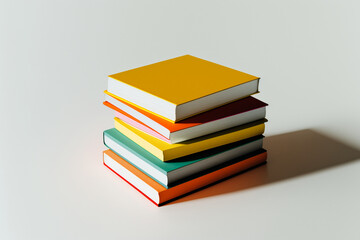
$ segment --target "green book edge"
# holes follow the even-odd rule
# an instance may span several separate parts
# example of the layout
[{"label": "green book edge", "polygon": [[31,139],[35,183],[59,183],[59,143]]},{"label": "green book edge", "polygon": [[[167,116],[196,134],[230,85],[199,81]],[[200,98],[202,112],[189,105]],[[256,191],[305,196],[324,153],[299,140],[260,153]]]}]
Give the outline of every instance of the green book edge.
[{"label": "green book edge", "polygon": [[244,145],[262,138],[265,136],[260,135],[250,138],[232,143],[193,154],[175,159],[167,162],[164,162],[140,146],[120,132],[116,128],[105,130],[103,135],[104,145],[110,149],[115,153],[123,158],[130,163],[143,172],[146,173],[145,169],[142,169],[132,162],[125,158],[119,153],[105,144],[105,136],[109,138],[141,159],[146,162],[153,167],[167,175],[170,172],[175,170],[206,159],[215,155],[220,154],[224,152],[239,146]]}]

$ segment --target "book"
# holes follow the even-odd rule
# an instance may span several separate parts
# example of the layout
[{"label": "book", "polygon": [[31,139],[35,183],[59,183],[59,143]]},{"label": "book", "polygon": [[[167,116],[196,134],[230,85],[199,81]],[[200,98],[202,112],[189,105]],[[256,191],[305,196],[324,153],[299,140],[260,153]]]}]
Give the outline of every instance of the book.
[{"label": "book", "polygon": [[175,122],[208,110],[248,96],[258,92],[259,77],[253,76],[249,74],[198,58],[188,55],[175,58],[141,67],[108,76],[108,91],[122,99],[168,120]]},{"label": "book", "polygon": [[199,153],[189,155],[167,162],[162,161],[150,153],[118,131],[115,128],[104,131],[104,144],[115,153],[143,172],[166,188],[175,184],[182,179],[186,178],[238,157],[251,153],[262,148],[263,139],[262,135],[240,141],[204,151]]},{"label": "book", "polygon": [[180,143],[170,144],[145,133],[138,129],[128,124],[117,118],[114,118],[115,128],[123,134],[158,158],[163,161],[167,161],[202,151],[252,137],[260,135],[264,132],[266,119],[264,119],[232,128],[194,139],[186,141]]},{"label": "book", "polygon": [[188,140],[240,125],[265,118],[265,108],[267,104],[253,97],[247,97],[199,114],[175,123],[167,120],[142,109],[132,104],[123,101],[105,90],[106,96],[104,104],[115,111],[115,116],[125,122],[143,131],[168,143],[176,143]]},{"label": "book", "polygon": [[210,170],[195,178],[188,181],[185,181],[177,185],[170,188],[166,188],[151,178],[119,156],[110,150],[103,151],[103,164],[132,186],[146,197],[157,206],[162,205],[185,195],[209,185],[217,182],[266,162],[267,153],[266,150],[260,150],[250,155],[239,158]]}]

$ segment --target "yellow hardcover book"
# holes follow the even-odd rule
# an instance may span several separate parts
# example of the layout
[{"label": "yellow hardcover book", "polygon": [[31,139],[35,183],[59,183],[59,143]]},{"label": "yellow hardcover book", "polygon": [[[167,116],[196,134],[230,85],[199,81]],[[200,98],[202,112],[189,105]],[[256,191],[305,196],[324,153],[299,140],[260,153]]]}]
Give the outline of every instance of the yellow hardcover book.
[{"label": "yellow hardcover book", "polygon": [[167,161],[202,151],[227,144],[262,134],[265,129],[265,119],[246,124],[211,134],[206,136],[183,142],[173,144],[167,143],[157,138],[147,134],[128,124],[117,118],[114,118],[115,122],[115,128],[123,134],[155,156],[163,161]]},{"label": "yellow hardcover book", "polygon": [[177,121],[248,96],[258,92],[258,77],[189,55],[183,56],[118,73],[109,76],[108,87],[108,92],[123,99],[172,121]]}]

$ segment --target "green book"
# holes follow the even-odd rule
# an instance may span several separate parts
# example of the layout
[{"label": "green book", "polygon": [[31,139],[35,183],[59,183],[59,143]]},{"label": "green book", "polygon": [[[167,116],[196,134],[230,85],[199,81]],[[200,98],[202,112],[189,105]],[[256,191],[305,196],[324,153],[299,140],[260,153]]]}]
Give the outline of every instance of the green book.
[{"label": "green book", "polygon": [[146,174],[162,185],[167,188],[175,185],[182,180],[198,174],[202,172],[226,162],[258,150],[262,148],[263,136],[261,135],[222,146],[201,152],[179,158],[166,162],[164,162],[143,148],[114,128],[105,131],[103,136],[105,145],[115,153]]}]

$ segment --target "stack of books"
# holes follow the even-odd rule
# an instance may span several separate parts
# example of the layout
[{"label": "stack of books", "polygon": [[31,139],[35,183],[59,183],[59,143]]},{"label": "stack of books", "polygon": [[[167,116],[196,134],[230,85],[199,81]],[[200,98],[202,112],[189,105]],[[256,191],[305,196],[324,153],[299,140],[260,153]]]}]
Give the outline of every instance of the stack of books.
[{"label": "stack of books", "polygon": [[248,74],[198,58],[188,55],[175,58],[115,74],[109,76],[104,105],[115,110],[114,128],[104,131],[104,144],[110,149],[103,152],[103,161],[105,165],[158,206],[195,191],[266,162],[267,151],[262,148],[265,125],[265,109],[267,104],[251,96],[258,92],[259,78]]}]

